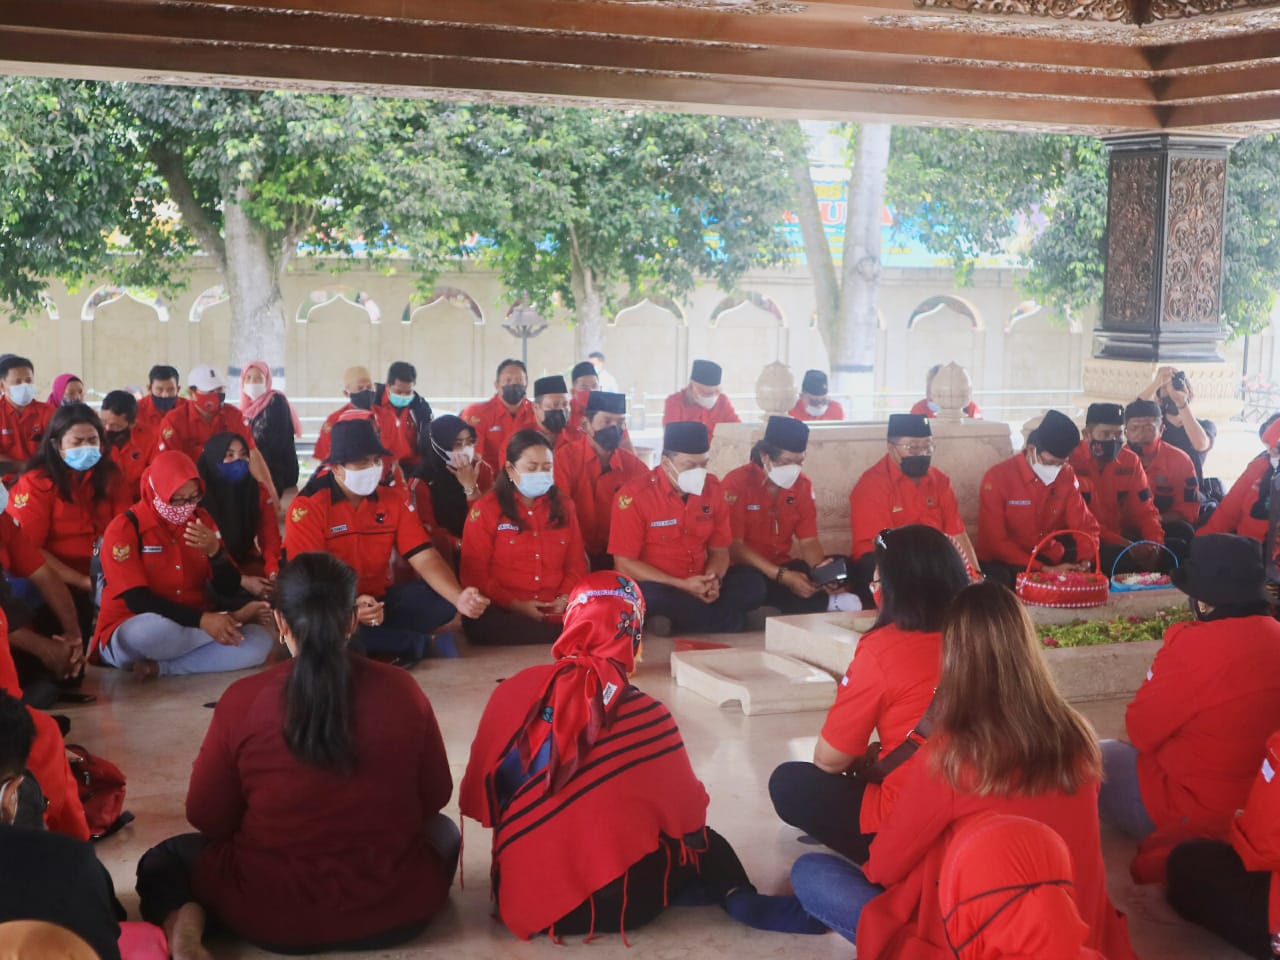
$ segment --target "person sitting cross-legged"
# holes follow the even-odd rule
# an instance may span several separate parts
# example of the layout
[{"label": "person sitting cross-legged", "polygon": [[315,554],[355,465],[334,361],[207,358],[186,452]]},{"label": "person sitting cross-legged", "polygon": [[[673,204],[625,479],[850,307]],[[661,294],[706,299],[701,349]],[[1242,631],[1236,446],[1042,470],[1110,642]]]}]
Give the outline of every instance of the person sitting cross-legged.
[{"label": "person sitting cross-legged", "polygon": [[192,770],[186,803],[186,817],[197,832],[169,838],[147,852],[137,866],[141,916],[166,929],[175,960],[208,960],[201,942],[207,921],[270,951],[297,954],[331,950],[382,951],[418,936],[446,902],[460,851],[459,827],[441,812],[452,794],[452,778],[443,740],[430,702],[410,674],[353,654],[348,647],[357,625],[357,573],[329,553],[301,553],[282,569],[276,588],[275,625],[294,659],[235,683],[222,694]]},{"label": "person sitting cross-legged", "polygon": [[650,614],[650,631],[663,636],[674,630],[694,632],[733,632],[762,627],[761,610],[766,601],[765,580],[757,570],[743,566],[730,567],[729,547],[733,543],[729,512],[720,481],[707,472],[709,437],[705,424],[695,422],[678,422],[665,425],[661,463],[645,476],[623,487],[614,503],[608,547],[618,571],[640,583]]}]

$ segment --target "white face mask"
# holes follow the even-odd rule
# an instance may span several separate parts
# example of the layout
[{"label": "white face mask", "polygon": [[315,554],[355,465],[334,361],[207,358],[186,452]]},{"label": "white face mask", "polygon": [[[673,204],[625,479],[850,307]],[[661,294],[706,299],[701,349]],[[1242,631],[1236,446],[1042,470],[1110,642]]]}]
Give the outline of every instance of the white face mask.
[{"label": "white face mask", "polygon": [[468,445],[459,450],[450,451],[450,462],[455,468],[464,467],[471,464],[475,458],[475,445]]},{"label": "white face mask", "polygon": [[782,489],[790,489],[797,481],[801,473],[801,464],[773,466],[767,473],[768,479]]},{"label": "white face mask", "polygon": [[828,410],[829,402],[825,402],[821,403],[808,403],[805,408],[807,413],[812,416],[820,416]]},{"label": "white face mask", "polygon": [[716,405],[718,398],[718,393],[708,396],[699,395],[695,396],[695,400],[698,405],[706,409],[711,409]]},{"label": "white face mask", "polygon": [[380,482],[382,474],[382,468],[380,464],[360,470],[344,469],[343,484],[350,492],[358,496],[367,496],[373,493]]},{"label": "white face mask", "polygon": [[252,400],[257,400],[267,393],[267,388],[265,383],[251,383],[244,386],[242,392]]},{"label": "white face mask", "polygon": [[690,495],[701,495],[709,471],[704,468],[693,468],[678,473],[676,477],[677,487],[683,492]]},{"label": "white face mask", "polygon": [[10,400],[15,406],[24,407],[28,405],[35,397],[35,385],[32,383],[21,383],[7,386],[7,393]]},{"label": "white face mask", "polygon": [[1053,484],[1062,470],[1062,465],[1047,465],[1033,461],[1031,467],[1036,476],[1047,486]]}]

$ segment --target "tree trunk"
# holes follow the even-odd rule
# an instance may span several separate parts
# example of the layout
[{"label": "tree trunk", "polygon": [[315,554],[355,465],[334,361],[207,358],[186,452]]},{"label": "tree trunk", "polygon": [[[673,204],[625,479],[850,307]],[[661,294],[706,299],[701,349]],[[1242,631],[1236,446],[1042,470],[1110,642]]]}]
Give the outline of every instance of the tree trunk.
[{"label": "tree trunk", "polygon": [[233,371],[242,369],[248,361],[264,360],[274,372],[284,370],[286,326],[280,280],[282,266],[273,254],[272,243],[267,234],[250,221],[240,204],[248,195],[248,188],[242,185],[227,191],[224,218],[225,274],[232,318],[230,364]]},{"label": "tree trunk", "polygon": [[852,372],[869,372],[874,369],[879,325],[878,300],[881,265],[881,218],[886,192],[886,178],[892,129],[890,124],[864,123],[859,127],[854,165],[849,186],[843,264],[843,307],[841,349],[838,358],[833,357],[833,367]]},{"label": "tree trunk", "polygon": [[568,229],[571,242],[571,288],[574,296],[577,331],[578,358],[584,358],[593,351],[605,352],[605,322],[602,296],[593,272],[583,261],[577,238],[577,232],[571,224]]},{"label": "tree trunk", "polygon": [[[821,216],[809,164],[807,150],[802,147],[793,152],[789,172],[796,189],[796,214],[799,221],[807,265],[814,285],[818,327],[833,363],[838,354],[842,316],[842,301],[840,285],[827,237],[821,221]],[[803,143],[804,134],[797,121],[791,121],[795,129],[795,134]]]}]

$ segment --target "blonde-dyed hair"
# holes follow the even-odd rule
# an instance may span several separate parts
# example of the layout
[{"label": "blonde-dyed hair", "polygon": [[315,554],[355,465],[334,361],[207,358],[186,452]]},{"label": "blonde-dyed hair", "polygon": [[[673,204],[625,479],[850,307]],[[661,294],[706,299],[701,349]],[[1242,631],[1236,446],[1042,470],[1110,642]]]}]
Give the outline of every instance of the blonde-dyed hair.
[{"label": "blonde-dyed hair", "polygon": [[1060,696],[1043,660],[1035,628],[1020,601],[1008,589],[991,581],[967,587],[954,598],[945,617],[942,633],[942,667],[936,698],[932,759],[934,769],[957,790],[980,795],[1029,796],[1058,791],[1070,793],[1101,776],[1101,755],[1091,725]]}]

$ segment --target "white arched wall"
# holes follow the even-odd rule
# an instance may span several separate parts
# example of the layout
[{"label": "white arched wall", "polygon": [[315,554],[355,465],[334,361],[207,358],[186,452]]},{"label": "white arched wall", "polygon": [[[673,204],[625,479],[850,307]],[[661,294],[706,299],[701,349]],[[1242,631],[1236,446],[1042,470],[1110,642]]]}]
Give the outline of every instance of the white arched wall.
[{"label": "white arched wall", "polygon": [[51,301],[45,310],[34,312],[20,319],[13,319],[9,314],[0,314],[2,352],[25,356],[33,362],[38,398],[44,399],[53,380],[61,372],[75,372],[79,375],[78,369],[60,370],[61,366],[73,366],[69,355],[80,352],[67,349],[73,345],[67,342],[67,329],[79,335],[79,323],[74,315],[69,316]]},{"label": "white arched wall", "polygon": [[[967,316],[947,305],[924,313],[913,311],[902,321],[907,328],[905,334],[888,331],[887,367],[898,372],[898,382],[905,385],[906,392],[911,393],[918,388],[920,397],[924,397],[928,370],[935,365],[954,361],[967,369],[975,385],[983,384],[985,364],[981,315],[966,303],[971,315]],[[905,400],[894,407],[911,405]]]},{"label": "white arched wall", "polygon": [[[403,359],[413,363],[418,371],[419,391],[428,396],[445,397],[470,395],[480,377],[481,339],[486,324],[467,307],[443,298],[411,310],[408,323],[384,324],[383,365],[377,376],[383,376],[391,360]],[[398,337],[399,347],[389,350],[387,345],[392,337]]]},{"label": "white arched wall", "polygon": [[[1070,388],[1074,383],[1073,374],[1078,370],[1086,345],[1086,338],[1077,325],[1073,328],[1066,321],[1055,317],[1049,310],[1042,309],[1021,317],[1006,327],[1001,339],[1003,372],[1002,385],[1004,390],[1047,391]],[[1046,364],[1045,358],[1054,358],[1051,365]]]},{"label": "white arched wall", "polygon": [[[310,390],[320,396],[337,396],[343,388],[342,374],[348,367],[373,363],[374,354],[373,326],[365,309],[340,297],[310,309],[305,322],[294,325],[307,328],[300,332]],[[340,344],[342,349],[333,349],[334,344]],[[379,371],[371,370],[376,378]]]},{"label": "white arched wall", "polygon": [[606,327],[606,360],[609,370],[617,380],[622,392],[663,398],[688,379],[687,332],[683,316],[666,307],[645,300],[619,312]]},{"label": "white arched wall", "polygon": [[102,287],[86,296],[80,319],[86,330],[84,341],[94,372],[90,388],[101,393],[133,385],[145,387],[147,372],[154,364],[174,362],[170,355],[168,329],[171,320],[162,320],[162,314],[156,306],[142,303],[127,293],[102,301]]},{"label": "white arched wall", "polygon": [[788,339],[786,335],[786,320],[776,302],[756,293],[744,299],[740,297],[726,298],[713,312],[709,322],[707,358],[720,363],[724,370],[722,388],[725,393],[754,395],[757,381],[764,367],[773,362],[788,362]]}]

